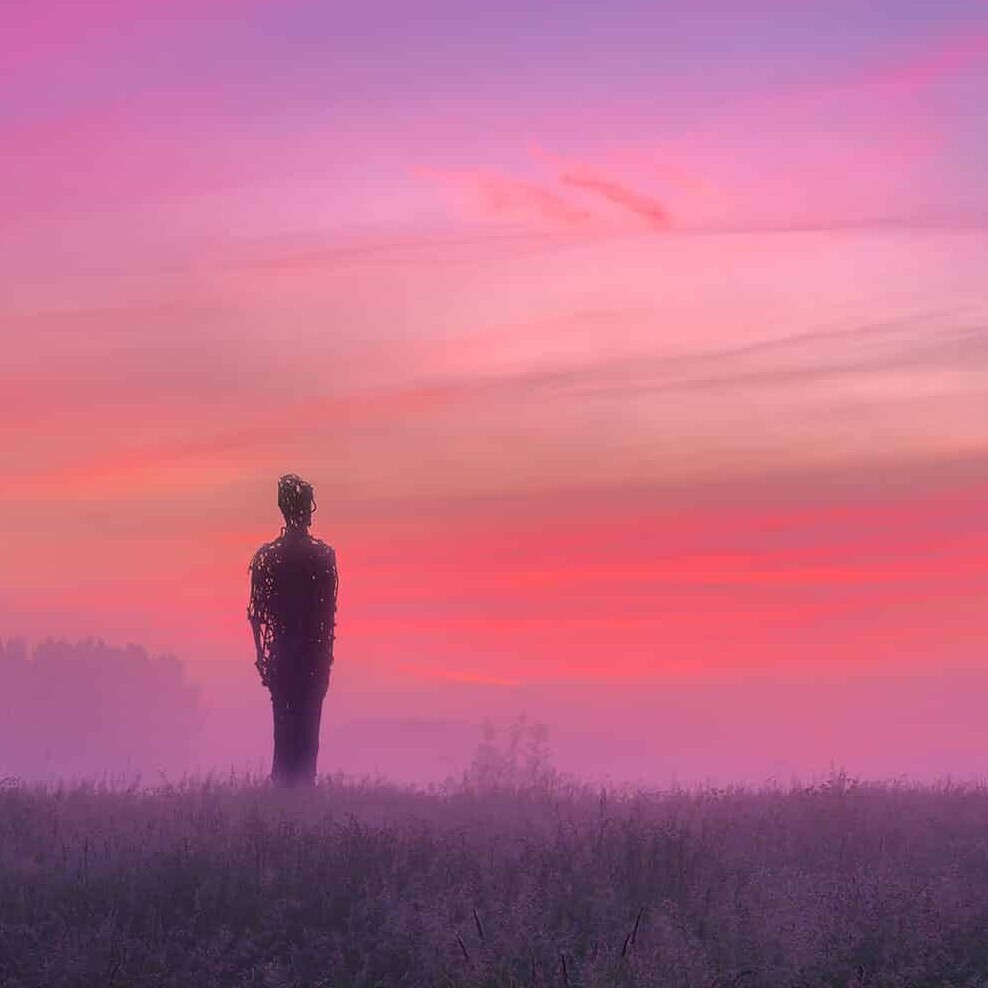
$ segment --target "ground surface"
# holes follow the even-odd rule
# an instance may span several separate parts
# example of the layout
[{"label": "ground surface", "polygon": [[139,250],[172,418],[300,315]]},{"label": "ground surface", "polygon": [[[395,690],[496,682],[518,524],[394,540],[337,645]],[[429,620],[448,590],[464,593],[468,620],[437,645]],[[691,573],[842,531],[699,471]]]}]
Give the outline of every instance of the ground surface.
[{"label": "ground surface", "polygon": [[384,785],[327,780],[310,793],[285,795],[262,784],[211,783],[143,790],[33,788],[9,782],[0,789],[0,983],[4,986],[380,985],[761,986],[971,986],[988,984],[988,788],[948,786],[929,788],[863,785],[838,776],[823,786],[791,790],[603,794],[545,779],[520,792],[461,785],[429,793],[406,792]]}]

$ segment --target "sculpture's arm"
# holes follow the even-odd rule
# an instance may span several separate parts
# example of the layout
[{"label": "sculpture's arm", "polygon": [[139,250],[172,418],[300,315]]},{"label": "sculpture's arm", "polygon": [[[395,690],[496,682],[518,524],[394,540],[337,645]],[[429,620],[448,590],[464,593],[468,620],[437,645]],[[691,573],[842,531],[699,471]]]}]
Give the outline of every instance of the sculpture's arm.
[{"label": "sculpture's arm", "polygon": [[335,550],[332,557],[332,568],[331,577],[333,586],[332,597],[332,607],[330,623],[330,658],[332,662],[332,650],[335,637],[335,632],[337,616],[339,585],[339,573]]},{"label": "sculpture's arm", "polygon": [[325,690],[328,685],[329,676],[334,660],[334,648],[338,595],[339,577],[334,549],[329,548],[327,564],[324,574],[322,605],[325,609],[323,616],[323,628],[321,636],[321,645],[318,656],[316,670]]},{"label": "sculpture's arm", "polygon": [[256,664],[258,669],[262,671],[262,679],[263,676],[264,655],[261,634],[261,622],[257,617],[250,616],[249,620],[251,625],[255,644]]},{"label": "sculpture's arm", "polygon": [[268,658],[265,653],[265,644],[263,639],[264,617],[266,610],[263,600],[262,587],[261,582],[258,578],[256,559],[250,568],[251,580],[250,596],[247,610],[247,614],[254,638],[256,659],[255,664],[259,672],[262,684],[266,687],[270,686],[268,674]]}]

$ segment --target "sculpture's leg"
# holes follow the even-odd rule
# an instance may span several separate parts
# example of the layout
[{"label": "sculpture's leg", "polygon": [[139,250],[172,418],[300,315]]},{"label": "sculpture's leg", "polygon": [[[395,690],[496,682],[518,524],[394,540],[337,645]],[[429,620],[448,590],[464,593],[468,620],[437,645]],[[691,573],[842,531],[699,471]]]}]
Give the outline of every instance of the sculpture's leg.
[{"label": "sculpture's leg", "polygon": [[316,777],[321,715],[324,695],[313,683],[309,688],[302,711],[299,758],[299,779],[311,785]]},{"label": "sculpture's leg", "polygon": [[290,701],[287,708],[283,771],[284,781],[288,786],[296,783],[298,778],[299,748],[299,728],[300,706],[297,686],[292,691]]},{"label": "sculpture's leg", "polygon": [[272,779],[279,784],[289,786],[306,781],[306,730],[308,710],[305,693],[298,683],[291,683],[280,693],[275,715],[275,754]]},{"label": "sculpture's leg", "polygon": [[300,681],[282,682],[278,688],[271,690],[274,719],[274,754],[271,779],[278,785],[313,784],[316,775],[321,714],[327,684],[307,679]]},{"label": "sculpture's leg", "polygon": [[293,722],[290,696],[283,691],[272,690],[272,702],[274,729],[274,747],[271,777],[276,784],[287,784],[291,782],[291,774],[293,741],[292,734]]}]

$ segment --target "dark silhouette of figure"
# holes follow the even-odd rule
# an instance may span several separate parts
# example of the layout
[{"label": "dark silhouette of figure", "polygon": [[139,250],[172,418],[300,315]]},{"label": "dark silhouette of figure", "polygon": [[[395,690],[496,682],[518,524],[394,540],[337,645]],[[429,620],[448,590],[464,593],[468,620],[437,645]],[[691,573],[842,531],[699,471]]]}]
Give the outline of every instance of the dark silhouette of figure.
[{"label": "dark silhouette of figure", "polygon": [[292,473],[278,480],[278,504],[286,523],[279,538],[258,548],[250,564],[251,585],[248,617],[252,627],[261,682],[271,693],[274,723],[273,781],[279,785],[311,784],[315,778],[321,714],[332,665],[338,586],[338,575],[334,549],[308,533],[315,504],[312,486]]}]

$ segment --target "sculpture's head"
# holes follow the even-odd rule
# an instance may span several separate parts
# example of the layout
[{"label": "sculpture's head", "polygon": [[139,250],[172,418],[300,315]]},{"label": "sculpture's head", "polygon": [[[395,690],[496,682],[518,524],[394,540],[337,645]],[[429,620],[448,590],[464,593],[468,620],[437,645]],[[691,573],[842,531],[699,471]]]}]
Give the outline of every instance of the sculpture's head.
[{"label": "sculpture's head", "polygon": [[278,486],[278,505],[285,519],[286,525],[293,528],[308,528],[311,523],[311,517],[316,507],[313,490],[311,485],[295,474],[286,474],[279,479]]}]

